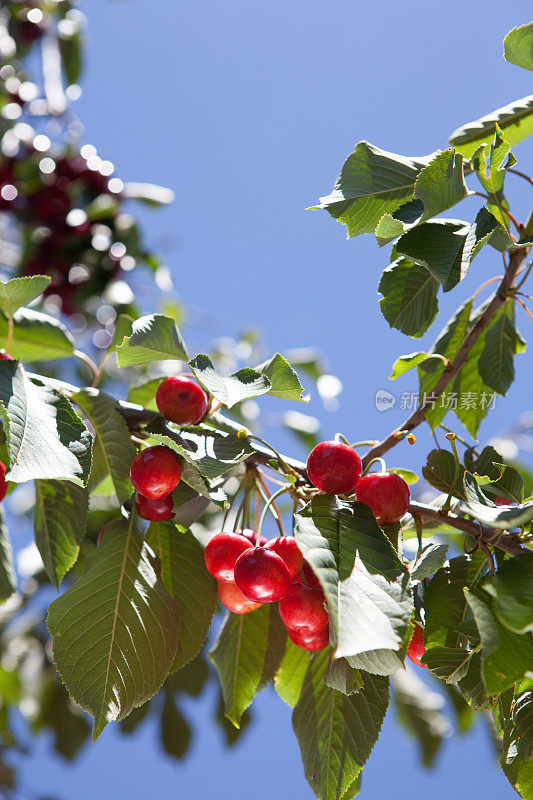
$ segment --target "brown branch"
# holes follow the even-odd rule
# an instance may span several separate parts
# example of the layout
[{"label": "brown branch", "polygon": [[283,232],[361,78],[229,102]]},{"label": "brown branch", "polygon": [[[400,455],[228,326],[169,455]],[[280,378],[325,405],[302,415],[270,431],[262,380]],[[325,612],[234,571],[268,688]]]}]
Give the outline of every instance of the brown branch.
[{"label": "brown branch", "polygon": [[413,517],[423,517],[441,522],[457,529],[472,537],[480,543],[496,547],[510,554],[515,555],[519,553],[526,552],[526,548],[521,545],[512,534],[503,533],[498,537],[497,531],[475,522],[463,518],[450,512],[446,513],[441,509],[419,503],[411,503],[408,510]]},{"label": "brown branch", "polygon": [[433,399],[428,399],[417,408],[402,425],[390,434],[381,442],[366,453],[363,459],[364,467],[373,459],[381,456],[392,448],[402,437],[397,436],[400,431],[410,432],[424,421],[426,413],[443,393],[453,379],[464,365],[472,348],[508,297],[517,273],[528,253],[528,248],[513,251],[510,255],[509,265],[496,293],[467,335],[456,356],[447,368],[446,366],[431,393]]}]

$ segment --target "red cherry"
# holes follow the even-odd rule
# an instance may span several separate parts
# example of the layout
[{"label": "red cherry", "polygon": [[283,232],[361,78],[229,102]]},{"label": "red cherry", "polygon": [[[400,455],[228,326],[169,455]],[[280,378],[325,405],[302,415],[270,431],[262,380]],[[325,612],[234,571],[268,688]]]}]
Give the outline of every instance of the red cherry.
[{"label": "red cherry", "polygon": [[36,221],[48,225],[53,226],[63,222],[71,207],[71,203],[70,198],[67,192],[53,185],[42,188],[28,198],[28,204],[32,215]]},{"label": "red cherry", "polygon": [[147,448],[136,455],[131,464],[130,475],[134,488],[147,499],[160,499],[174,490],[181,478],[181,465],[176,455],[172,449],[164,445],[158,445]]},{"label": "red cherry", "polygon": [[156,392],[156,403],[159,411],[164,418],[179,425],[189,425],[196,424],[205,415],[207,408],[207,398],[201,387],[194,381],[187,377],[181,376],[171,376],[162,381]]},{"label": "red cherry", "polygon": [[303,557],[299,547],[294,537],[288,536],[283,536],[271,540],[266,543],[265,547],[274,551],[282,558],[286,565],[290,575],[291,581],[295,580],[302,569],[303,565]]},{"label": "red cherry", "polygon": [[516,503],[509,499],[502,496],[498,496],[492,501],[498,506],[512,506],[516,505]]},{"label": "red cherry", "polygon": [[0,351],[0,360],[5,360],[14,361],[15,359],[8,353],[3,349],[1,350]]},{"label": "red cherry", "polygon": [[6,473],[7,469],[6,465],[2,462],[0,462],[0,502],[4,499],[9,487],[9,482],[5,478]]},{"label": "red cherry", "polygon": [[135,492],[134,501],[137,512],[141,518],[151,521],[161,521],[173,519],[173,511],[174,502],[171,492],[160,499],[152,499],[145,497],[137,491]]},{"label": "red cherry", "polygon": [[[249,540],[254,547],[257,543],[257,533],[250,529],[245,529],[241,531],[236,531]],[[259,546],[263,547],[268,542],[267,538],[260,534]]]},{"label": "red cherry", "polygon": [[407,655],[413,663],[424,668],[428,667],[420,662],[425,652],[425,648],[423,640],[423,627],[417,623],[415,623],[412,637],[407,650]]},{"label": "red cherry", "polygon": [[282,558],[274,552],[261,547],[255,547],[245,551],[237,560],[235,564],[235,581],[240,590],[250,599],[260,603],[275,602],[281,599],[287,591],[291,583],[290,574]]},{"label": "red cherry", "polygon": [[310,480],[316,488],[331,494],[342,494],[352,492],[358,484],[362,471],[362,463],[358,454],[350,447],[342,442],[332,441],[327,441],[319,444],[311,451],[307,463],[307,472]]},{"label": "red cherry", "polygon": [[329,625],[326,625],[321,631],[315,634],[310,634],[303,630],[296,630],[288,629],[289,638],[297,645],[302,648],[309,651],[318,651],[323,649],[329,645]]},{"label": "red cherry", "polygon": [[367,474],[359,482],[356,493],[356,499],[370,506],[377,520],[384,524],[396,522],[406,513],[410,502],[410,490],[404,479],[394,473],[380,472]]},{"label": "red cherry", "polygon": [[35,22],[27,18],[28,9],[16,22],[16,36],[20,37],[25,43],[30,44],[41,38],[45,30],[45,26],[42,20],[39,22]]},{"label": "red cherry", "polygon": [[322,590],[295,582],[279,602],[279,612],[284,623],[290,630],[303,629],[306,633],[313,634],[319,633],[328,623],[329,617],[324,605],[325,598]]},{"label": "red cherry", "polygon": [[316,587],[320,588],[320,583],[308,562],[304,560],[303,569],[306,584],[312,587]]},{"label": "red cherry", "polygon": [[248,549],[253,549],[252,545],[248,539],[236,533],[227,533],[223,532],[213,536],[206,546],[204,553],[204,558],[206,566],[209,572],[220,581],[230,583],[234,581],[234,570],[237,559]]},{"label": "red cherry", "polygon": [[254,602],[246,597],[237,586],[234,582],[226,582],[218,581],[218,594],[221,601],[226,608],[236,614],[246,614],[261,607],[261,603]]}]

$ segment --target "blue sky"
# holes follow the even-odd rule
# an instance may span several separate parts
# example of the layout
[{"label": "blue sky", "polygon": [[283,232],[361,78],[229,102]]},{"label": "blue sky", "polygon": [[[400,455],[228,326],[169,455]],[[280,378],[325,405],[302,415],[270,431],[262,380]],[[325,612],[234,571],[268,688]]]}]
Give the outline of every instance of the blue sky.
[{"label": "blue sky", "polygon": [[[365,4],[353,0],[252,3],[206,0],[202,3],[137,0],[95,0],[82,4],[90,23],[84,93],[76,108],[86,127],[85,139],[115,163],[122,179],[158,182],[175,190],[177,202],[160,212],[142,211],[143,224],[149,244],[176,243],[165,255],[181,300],[206,312],[203,322],[184,329],[192,351],[204,348],[213,331],[232,335],[247,327],[259,327],[271,352],[305,346],[319,346],[344,385],[339,411],[331,414],[314,398],[308,410],[322,419],[327,436],[341,429],[352,439],[379,438],[401,422],[404,411],[376,412],[374,398],[377,389],[416,390],[414,378],[392,387],[386,377],[397,356],[429,345],[458,303],[499,268],[498,254],[487,247],[458,291],[441,300],[441,317],[420,345],[390,329],[378,310],[377,284],[388,255],[369,237],[346,241],[343,228],[326,214],[302,210],[328,192],[345,157],[360,138],[404,155],[423,155],[444,147],[453,128],[531,92],[531,75],[503,61],[501,40],[509,28],[529,20],[530,2],[518,0],[491,13],[485,2],[452,0],[444,4],[408,1]],[[72,765],[50,760],[47,739],[41,739],[35,756],[25,762],[23,785],[28,796],[91,800],[97,795],[124,800],[166,795],[264,800],[276,797],[309,798],[287,709],[269,690],[258,698],[255,724],[237,748],[227,751],[209,720],[212,696],[183,706],[195,722],[196,736],[190,759],[180,764],[164,758],[150,723],[132,737],[120,737],[112,727]],[[487,730],[480,724],[468,738],[448,741],[433,773],[418,768],[416,750],[390,717],[364,776],[364,799],[379,800],[393,792],[398,800],[429,791],[434,800],[478,792],[487,800],[515,797],[494,763]],[[533,369],[531,350],[517,362],[518,381],[481,429],[481,438],[489,438],[531,407],[525,388]],[[424,461],[429,443],[423,434],[414,448],[399,447],[393,464],[416,467]],[[526,214],[529,186],[512,178],[518,214]],[[532,144],[527,142],[516,149],[523,169],[532,158]],[[473,198],[455,215],[475,214],[480,205]],[[521,312],[518,321],[527,338],[529,319]]]}]

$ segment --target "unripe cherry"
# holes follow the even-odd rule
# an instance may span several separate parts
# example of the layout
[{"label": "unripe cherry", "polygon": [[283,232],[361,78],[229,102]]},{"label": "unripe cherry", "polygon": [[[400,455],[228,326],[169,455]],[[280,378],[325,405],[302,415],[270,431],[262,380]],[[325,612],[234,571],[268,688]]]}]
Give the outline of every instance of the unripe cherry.
[{"label": "unripe cherry", "polygon": [[137,513],[143,519],[150,521],[161,521],[173,519],[173,508],[174,504],[172,492],[159,499],[152,499],[145,497],[136,490],[134,498],[134,502]]},{"label": "unripe cherry", "polygon": [[358,454],[350,447],[342,442],[334,441],[326,441],[315,446],[308,457],[307,466],[307,472],[309,479],[316,488],[331,494],[343,494],[352,492],[358,484],[362,471],[362,463]]},{"label": "unripe cherry", "polygon": [[224,582],[234,582],[234,570],[237,559],[248,549],[253,549],[251,542],[246,538],[236,533],[230,533],[222,532],[212,537],[205,548],[204,555],[205,564],[209,572],[218,580]]},{"label": "unripe cherry", "polygon": [[303,565],[303,557],[299,547],[294,537],[290,536],[282,536],[271,540],[265,544],[265,548],[272,550],[282,558],[286,565],[290,575],[291,581],[295,580],[302,569]]},{"label": "unripe cherry", "polygon": [[6,465],[2,462],[0,462],[0,502],[4,499],[9,487],[9,482],[5,478],[6,473],[7,469]]},{"label": "unripe cherry", "polygon": [[241,591],[234,582],[226,582],[218,581],[218,593],[220,600],[227,609],[237,614],[246,614],[261,607],[261,603],[255,602],[247,598]]},{"label": "unripe cherry", "polygon": [[291,583],[290,574],[282,558],[273,551],[260,547],[256,547],[245,551],[237,560],[235,567],[235,582],[241,591],[250,599],[260,603],[275,602],[281,599],[287,591]]},{"label": "unripe cherry", "polygon": [[193,380],[186,376],[170,376],[162,381],[156,392],[156,403],[159,411],[164,418],[179,425],[190,425],[198,423],[207,411],[207,398],[202,388]]},{"label": "unripe cherry", "polygon": [[312,652],[321,650],[328,646],[329,642],[329,624],[316,634],[310,634],[302,630],[294,630],[288,629],[288,636],[295,644],[304,649]]},{"label": "unripe cherry", "polygon": [[290,630],[303,630],[310,635],[318,633],[328,624],[329,618],[324,605],[325,598],[322,589],[312,587],[294,582],[279,603],[279,612],[284,623]]},{"label": "unripe cherry", "polygon": [[388,524],[398,521],[407,512],[410,501],[410,492],[409,487],[405,480],[395,473],[379,472],[366,474],[359,482],[356,493],[356,499],[370,506],[379,523]]},{"label": "unripe cherry", "polygon": [[145,449],[136,455],[132,462],[130,470],[131,480],[135,489],[146,498],[153,499],[160,499],[174,490],[180,481],[181,475],[181,465],[174,451],[165,445],[156,445]]},{"label": "unripe cherry", "polygon": [[425,653],[425,648],[423,640],[423,630],[422,626],[415,622],[414,627],[414,631],[407,651],[407,655],[413,663],[424,668],[428,667],[424,664],[420,662]]}]

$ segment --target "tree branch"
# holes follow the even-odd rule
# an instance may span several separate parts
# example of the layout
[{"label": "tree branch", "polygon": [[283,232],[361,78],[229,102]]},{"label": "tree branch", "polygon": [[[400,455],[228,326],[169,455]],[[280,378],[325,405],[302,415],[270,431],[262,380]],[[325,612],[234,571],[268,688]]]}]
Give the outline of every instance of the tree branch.
[{"label": "tree branch", "polygon": [[450,512],[446,513],[441,509],[419,503],[411,503],[408,510],[413,517],[422,517],[438,521],[462,531],[479,542],[496,547],[507,553],[514,555],[527,551],[524,547],[520,544],[512,534],[502,533],[498,538],[495,530],[463,518]]},{"label": "tree branch", "polygon": [[371,460],[384,454],[400,441],[399,432],[404,431],[410,432],[424,421],[426,412],[432,407],[436,399],[442,395],[450,383],[464,365],[471,350],[482,333],[508,298],[508,294],[513,285],[514,280],[520,267],[527,256],[529,250],[525,248],[511,252],[508,268],[494,296],[482,314],[466,336],[456,356],[444,370],[432,391],[432,400],[427,400],[416,409],[399,428],[389,434],[384,440],[367,452],[363,458],[363,465],[366,466]]}]

